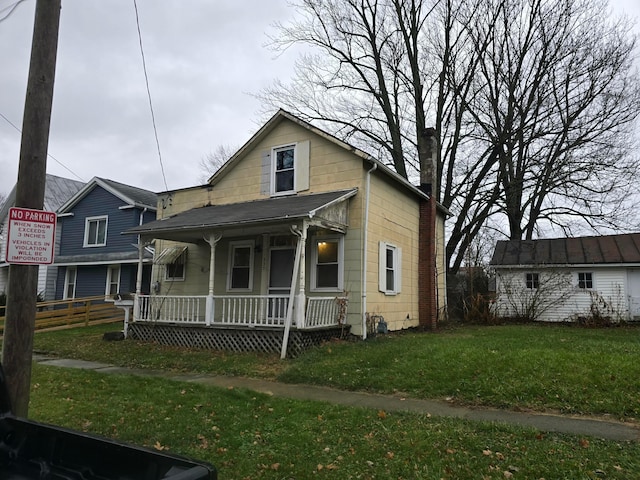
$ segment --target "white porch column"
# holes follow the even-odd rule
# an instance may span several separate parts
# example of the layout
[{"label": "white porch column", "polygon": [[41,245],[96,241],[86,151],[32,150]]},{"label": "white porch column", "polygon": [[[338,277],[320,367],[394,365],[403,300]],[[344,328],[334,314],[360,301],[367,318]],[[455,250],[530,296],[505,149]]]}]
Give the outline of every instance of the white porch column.
[{"label": "white porch column", "polygon": [[[304,251],[306,243],[307,224],[304,221],[302,230],[296,224],[290,228],[291,232],[298,237],[290,290],[286,316],[285,321],[285,325],[281,350],[281,359],[286,358],[290,330],[293,318],[294,310],[294,302],[295,304],[295,310],[296,320],[298,321],[300,317],[299,311],[300,293],[295,294],[296,283],[300,281],[300,272],[302,269],[302,308],[304,317],[304,266],[301,265],[304,261]],[[301,325],[297,323],[299,328]]]},{"label": "white porch column", "polygon": [[299,237],[299,243],[301,244],[298,274],[298,292],[296,297],[295,310],[294,309],[295,314],[296,324],[298,328],[303,328],[305,325],[306,314],[305,310],[306,294],[306,286],[305,282],[306,272],[306,247],[308,228],[307,222],[303,221],[302,230],[298,233]]},{"label": "white porch column", "polygon": [[214,297],[215,264],[215,254],[216,246],[222,237],[222,235],[212,233],[204,237],[204,239],[210,246],[209,284],[208,295],[206,301],[205,321],[207,326],[213,322],[215,310]]},{"label": "white porch column", "polygon": [[[143,271],[144,249],[151,243],[147,241],[143,241],[141,237],[138,237],[138,242],[136,246],[138,251],[138,259],[136,277],[136,289],[134,298],[133,313],[133,321],[139,320],[140,316],[140,299],[142,283]],[[123,334],[126,339],[128,332],[128,314],[125,318]]]}]

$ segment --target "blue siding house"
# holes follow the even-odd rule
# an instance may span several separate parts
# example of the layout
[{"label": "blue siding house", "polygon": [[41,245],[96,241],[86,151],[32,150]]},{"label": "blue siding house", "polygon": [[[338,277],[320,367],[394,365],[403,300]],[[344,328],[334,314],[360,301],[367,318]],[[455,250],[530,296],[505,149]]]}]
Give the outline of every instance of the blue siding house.
[{"label": "blue siding house", "polygon": [[[64,299],[103,295],[110,300],[114,295],[135,292],[137,269],[139,260],[137,235],[123,235],[122,232],[155,219],[157,198],[155,193],[106,179],[95,177],[58,209],[58,222],[57,227],[60,237],[60,248],[54,262],[58,267],[55,299]],[[143,255],[142,291],[149,293],[153,252],[144,250]]]}]

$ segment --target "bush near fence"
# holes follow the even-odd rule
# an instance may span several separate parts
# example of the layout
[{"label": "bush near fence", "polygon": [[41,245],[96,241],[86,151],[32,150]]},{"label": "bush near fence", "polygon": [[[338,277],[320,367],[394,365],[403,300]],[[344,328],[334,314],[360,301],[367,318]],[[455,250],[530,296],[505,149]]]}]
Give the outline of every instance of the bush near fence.
[{"label": "bush near fence", "polygon": [[[86,326],[101,323],[108,323],[124,321],[124,311],[120,308],[115,307],[112,302],[105,301],[105,296],[97,296],[81,298],[42,302],[38,302],[35,323],[35,331],[52,328],[79,326]],[[0,335],[4,330],[5,316],[0,316]]]}]

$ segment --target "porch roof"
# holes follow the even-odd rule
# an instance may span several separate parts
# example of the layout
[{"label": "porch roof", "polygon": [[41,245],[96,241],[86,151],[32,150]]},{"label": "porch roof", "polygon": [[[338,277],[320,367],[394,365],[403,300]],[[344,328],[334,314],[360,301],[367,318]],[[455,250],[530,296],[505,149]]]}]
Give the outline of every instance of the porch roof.
[{"label": "porch roof", "polygon": [[323,210],[343,202],[357,193],[357,188],[313,194],[278,197],[239,203],[212,205],[190,209],[167,218],[149,222],[122,233],[137,234],[147,238],[173,239],[187,241],[195,232],[210,231],[231,228],[244,227],[304,219],[312,219]]}]

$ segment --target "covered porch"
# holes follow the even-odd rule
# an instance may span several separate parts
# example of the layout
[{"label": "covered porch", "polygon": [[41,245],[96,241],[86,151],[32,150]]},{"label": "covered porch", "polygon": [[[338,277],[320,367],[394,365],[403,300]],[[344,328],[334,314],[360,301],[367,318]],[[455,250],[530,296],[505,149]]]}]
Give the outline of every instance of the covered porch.
[{"label": "covered porch", "polygon": [[344,240],[348,227],[348,200],[358,192],[353,190],[269,199],[192,209],[127,231],[139,235],[138,251],[156,243],[151,293],[142,292],[138,283],[133,301],[133,317],[125,324],[125,335],[177,345],[233,350],[279,351],[285,358],[290,338],[294,341],[293,353],[326,339],[348,333],[347,311],[348,299],[343,286]]}]

